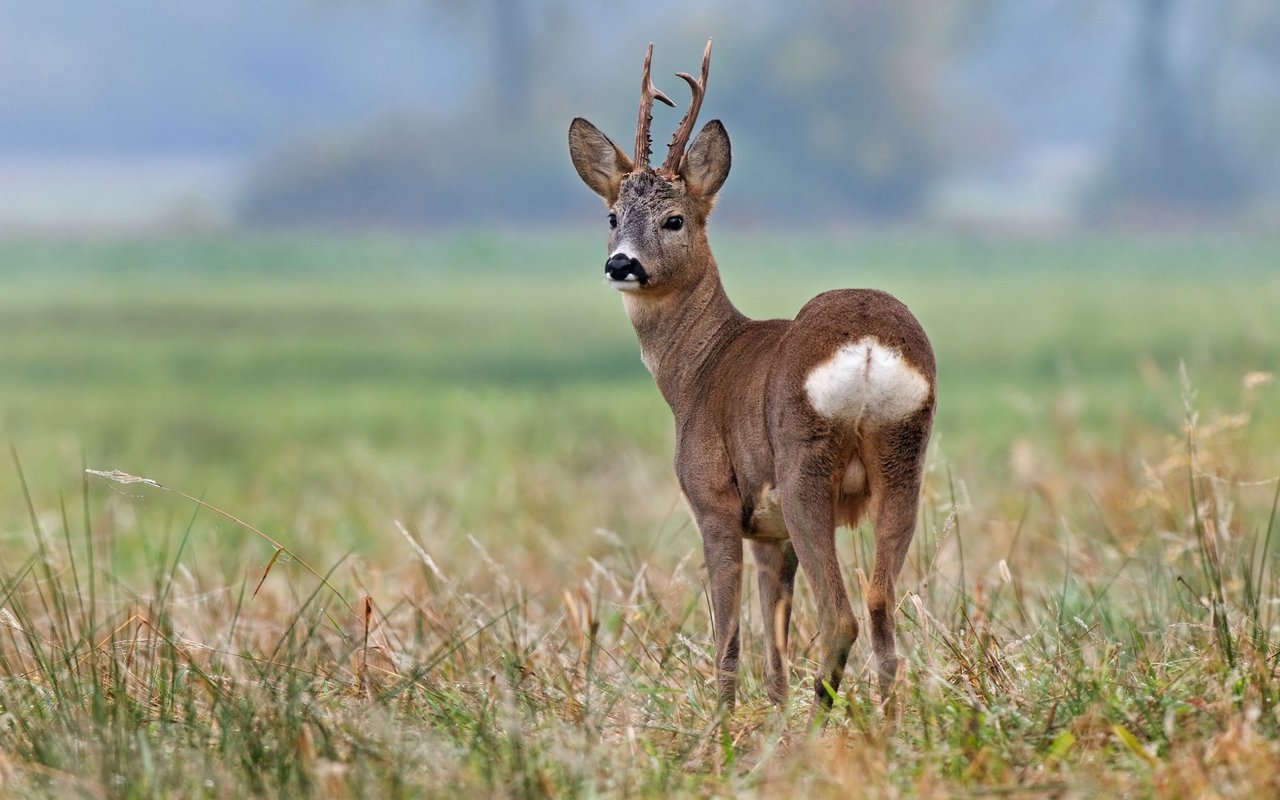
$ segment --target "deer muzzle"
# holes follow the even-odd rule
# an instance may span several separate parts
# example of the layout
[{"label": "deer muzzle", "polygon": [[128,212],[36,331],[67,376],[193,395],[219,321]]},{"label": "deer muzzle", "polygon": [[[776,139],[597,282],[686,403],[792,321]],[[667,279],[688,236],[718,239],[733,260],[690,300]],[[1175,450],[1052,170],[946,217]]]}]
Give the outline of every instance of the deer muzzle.
[{"label": "deer muzzle", "polygon": [[616,285],[627,284],[642,286],[646,285],[648,281],[648,276],[640,261],[623,253],[617,253],[610,257],[605,264],[605,276]]}]

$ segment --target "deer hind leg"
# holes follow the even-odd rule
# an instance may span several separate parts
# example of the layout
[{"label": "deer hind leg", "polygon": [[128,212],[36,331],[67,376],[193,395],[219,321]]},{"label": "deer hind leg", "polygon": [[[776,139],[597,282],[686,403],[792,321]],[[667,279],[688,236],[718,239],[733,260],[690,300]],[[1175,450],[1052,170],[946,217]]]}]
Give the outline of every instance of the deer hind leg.
[{"label": "deer hind leg", "polygon": [[752,549],[758,570],[758,583],[761,614],[764,627],[764,672],[766,691],[771,701],[780,706],[785,704],[788,691],[787,671],[785,667],[794,584],[798,561],[795,550],[789,541],[752,541]]},{"label": "deer hind leg", "polygon": [[867,599],[872,641],[882,697],[886,700],[896,676],[899,662],[895,644],[896,580],[904,564],[916,527],[928,430],[920,437],[920,426],[906,426],[878,437],[874,469],[869,476],[871,487],[871,510],[875,539],[875,559]]},{"label": "deer hind leg", "polygon": [[802,469],[790,469],[793,477],[785,483],[781,493],[784,519],[800,565],[811,584],[818,607],[819,625],[823,646],[819,670],[815,680],[815,716],[823,708],[829,708],[840,684],[850,651],[859,631],[845,587],[835,544],[833,487],[828,475],[805,476]]}]

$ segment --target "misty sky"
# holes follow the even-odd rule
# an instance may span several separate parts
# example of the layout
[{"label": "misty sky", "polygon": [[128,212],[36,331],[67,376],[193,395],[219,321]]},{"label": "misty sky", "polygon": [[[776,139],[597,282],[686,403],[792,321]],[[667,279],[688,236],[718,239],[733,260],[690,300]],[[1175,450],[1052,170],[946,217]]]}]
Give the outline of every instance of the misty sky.
[{"label": "misty sky", "polygon": [[[485,78],[477,52],[488,46],[483,23],[464,13],[410,0],[277,0],[267,3],[239,0],[199,1],[101,0],[3,0],[0,13],[0,152],[254,152],[312,129],[340,128],[394,110],[445,110],[464,101],[474,82]],[[975,104],[975,113],[997,109],[1023,133],[1071,141],[1095,141],[1105,134],[1117,87],[1100,77],[1115,73],[1125,34],[1121,26],[1065,27],[1070,10],[1020,3],[994,25],[986,41],[953,66],[950,88],[958,104]],[[580,67],[590,73],[612,33],[613,19],[587,11],[574,21],[587,29]],[[629,23],[630,39],[645,40],[645,26]]]},{"label": "misty sky", "polygon": [[0,131],[0,150],[123,152],[154,151],[253,151],[309,128],[340,127],[389,109],[446,107],[461,98],[463,86],[443,79],[458,63],[465,43],[435,34],[423,6],[410,2],[381,2],[202,0],[41,0],[37,3],[6,0],[0,4]]},{"label": "misty sky", "polygon": [[[9,199],[0,198],[0,218],[41,223],[72,207],[107,209],[127,205],[117,188],[125,185],[142,217],[157,204],[212,198],[212,206],[229,210],[248,172],[324,142],[350,143],[398,117],[448,123],[494,97],[494,2],[443,0],[0,0],[0,181],[10,188]],[[1134,3],[1065,0],[965,5],[995,10],[943,48],[930,76],[938,105],[927,134],[961,155],[946,163],[942,177],[979,180],[987,202],[1025,206],[1035,199],[1012,190],[1072,191],[1114,143],[1135,64]],[[719,69],[742,69],[772,41],[810,24],[826,0],[711,2],[696,7],[670,0],[621,7],[578,0],[529,1],[528,27],[533,41],[539,151],[560,164],[559,142],[569,118],[582,114],[624,141],[634,123],[634,76],[646,42],[656,41],[662,70],[690,69],[705,36],[715,34]],[[752,159],[735,166],[735,183],[745,195],[771,192],[767,161],[751,150],[752,139],[780,119],[718,75],[706,111],[724,119]],[[1190,50],[1200,33],[1196,15],[1213,17],[1211,5],[1185,3],[1192,11],[1174,43]],[[1249,73],[1232,64],[1221,72],[1230,89],[1275,76],[1263,69]],[[527,133],[515,128],[487,133],[519,139]]]}]

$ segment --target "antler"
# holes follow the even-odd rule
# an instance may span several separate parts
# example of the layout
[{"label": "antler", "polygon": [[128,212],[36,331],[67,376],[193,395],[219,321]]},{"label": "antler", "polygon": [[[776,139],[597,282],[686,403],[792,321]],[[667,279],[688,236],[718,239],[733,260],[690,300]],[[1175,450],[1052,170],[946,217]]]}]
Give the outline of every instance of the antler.
[{"label": "antler", "polygon": [[682,119],[668,147],[668,156],[659,171],[671,178],[677,177],[685,152],[685,148],[693,131],[705,93],[709,69],[709,63],[713,41],[709,39],[703,55],[700,80],[696,81],[693,76],[687,73],[677,73],[677,76],[683,79],[689,84],[692,94],[690,107]]},{"label": "antler", "polygon": [[653,51],[653,44],[649,43],[643,67],[642,88],[635,144],[635,171],[642,171],[648,168],[649,164],[651,139],[650,134],[653,100],[657,99],[674,108],[674,103],[651,82],[651,62]]}]

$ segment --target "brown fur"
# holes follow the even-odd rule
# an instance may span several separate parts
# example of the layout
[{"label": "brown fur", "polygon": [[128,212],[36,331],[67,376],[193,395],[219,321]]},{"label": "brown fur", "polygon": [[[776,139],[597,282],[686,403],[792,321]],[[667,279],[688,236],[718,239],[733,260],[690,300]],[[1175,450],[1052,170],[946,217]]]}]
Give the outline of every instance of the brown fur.
[{"label": "brown fur", "polygon": [[[637,333],[645,362],[672,410],[676,426],[675,470],[702,536],[712,598],[720,698],[730,708],[736,695],[743,540],[749,540],[758,565],[762,618],[774,628],[766,638],[766,687],[772,700],[782,703],[788,693],[784,659],[795,572],[799,564],[813,585],[824,648],[817,683],[815,712],[832,701],[858,630],[837,556],[833,529],[870,513],[875,528],[876,556],[867,603],[882,689],[887,693],[898,667],[894,641],[894,585],[914,533],[925,454],[935,407],[935,361],[926,334],[905,306],[887,293],[871,290],[836,290],[817,296],[793,320],[752,320],[739,313],[726,295],[706,237],[706,220],[731,164],[729,140],[719,120],[708,123],[690,148],[680,174],[669,180],[651,170],[627,171],[628,158],[590,123],[577,118],[570,129],[570,154],[584,182],[604,198],[619,221],[609,238],[610,255],[624,242],[648,272],[648,283],[624,293],[624,305]],[[804,389],[807,376],[844,345],[868,337],[894,351],[928,382],[927,398],[912,415],[879,427],[832,422],[815,411]],[[845,472],[856,458],[865,468],[865,480],[851,493],[841,487]],[[662,226],[674,213],[685,217],[684,229],[672,232]]]}]

